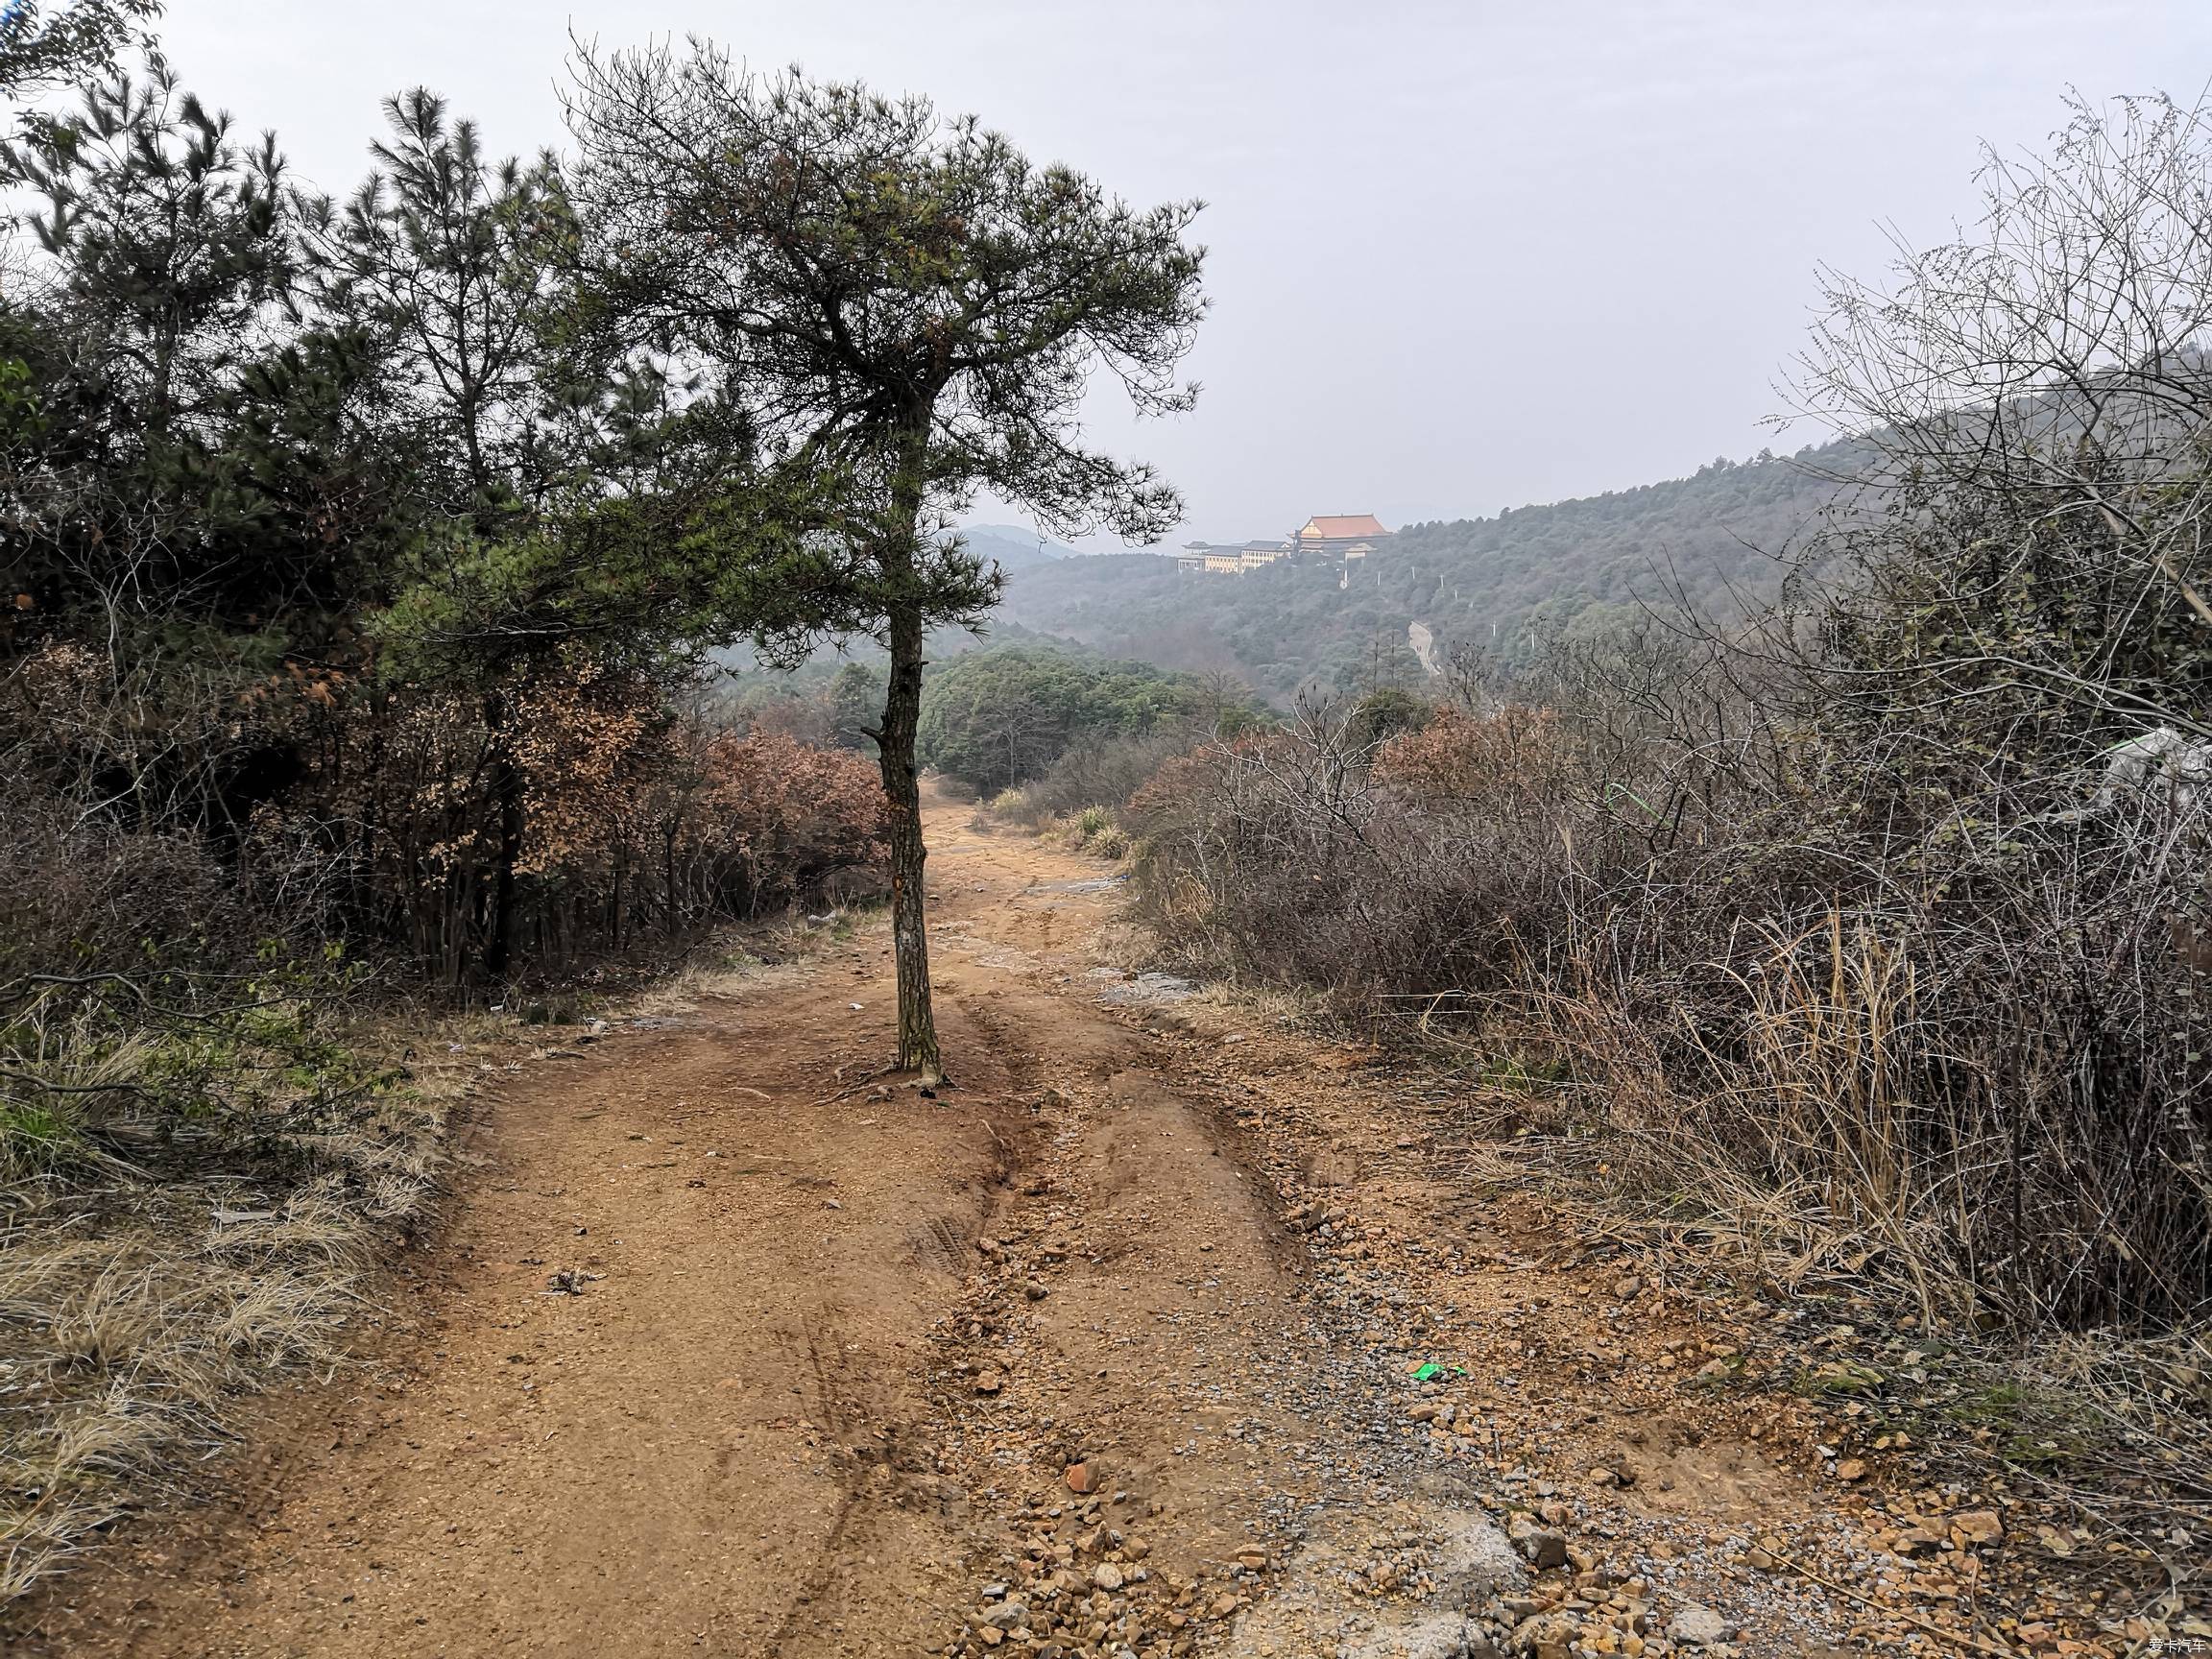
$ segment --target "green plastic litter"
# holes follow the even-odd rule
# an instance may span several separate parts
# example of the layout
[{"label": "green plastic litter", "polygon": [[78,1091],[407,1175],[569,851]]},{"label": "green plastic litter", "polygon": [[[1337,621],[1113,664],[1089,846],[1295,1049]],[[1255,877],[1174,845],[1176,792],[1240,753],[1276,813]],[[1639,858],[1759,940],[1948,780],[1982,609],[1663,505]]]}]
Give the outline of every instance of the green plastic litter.
[{"label": "green plastic litter", "polygon": [[1419,1382],[1426,1382],[1443,1374],[1444,1368],[1433,1362],[1423,1362],[1412,1373],[1412,1380]]}]

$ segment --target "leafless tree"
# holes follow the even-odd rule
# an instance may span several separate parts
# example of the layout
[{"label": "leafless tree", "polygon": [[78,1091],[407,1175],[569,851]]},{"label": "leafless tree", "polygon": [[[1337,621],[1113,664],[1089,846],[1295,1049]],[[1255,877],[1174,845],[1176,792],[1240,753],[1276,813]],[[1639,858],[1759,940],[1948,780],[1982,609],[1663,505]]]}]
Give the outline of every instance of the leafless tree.
[{"label": "leafless tree", "polygon": [[2203,465],[2212,429],[2212,112],[2156,96],[2096,106],[2076,97],[2048,155],[1984,154],[1980,218],[1933,249],[1899,248],[1887,281],[1824,272],[1823,310],[1787,395],[1793,412],[1864,439],[1872,463],[1854,475],[1820,551],[1834,554],[1881,625],[1844,629],[1845,670],[1872,673],[1883,695],[1989,709],[2016,729],[2021,714],[2056,714],[2049,729],[2103,744],[2157,724],[2210,736],[2203,693],[2212,649],[2212,558],[2205,536],[2212,484]]}]

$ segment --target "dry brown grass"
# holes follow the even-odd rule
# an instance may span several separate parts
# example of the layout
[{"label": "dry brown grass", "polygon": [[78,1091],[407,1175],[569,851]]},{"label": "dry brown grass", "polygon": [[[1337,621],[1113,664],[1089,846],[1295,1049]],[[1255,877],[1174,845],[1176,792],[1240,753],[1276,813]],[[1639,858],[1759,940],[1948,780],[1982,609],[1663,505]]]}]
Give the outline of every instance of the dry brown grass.
[{"label": "dry brown grass", "polygon": [[371,1299],[378,1261],[399,1230],[421,1216],[439,1190],[448,1118],[495,1030],[482,1020],[449,1022],[419,1042],[441,1054],[405,1088],[376,1095],[349,1118],[291,1139],[278,1157],[237,1155],[187,1173],[148,1174],[105,1159],[94,1180],[45,1173],[0,1188],[0,1603],[21,1596],[88,1545],[113,1520],[179,1492],[179,1475],[228,1444],[240,1401],[287,1375],[344,1362],[348,1329]]},{"label": "dry brown grass", "polygon": [[835,909],[812,919],[801,914],[747,927],[730,929],[689,956],[681,966],[640,993],[629,1005],[636,1015],[665,1020],[696,1014],[704,1002],[768,987],[799,977],[806,971],[805,959],[827,938],[838,937],[854,927],[870,925],[873,911]]},{"label": "dry brown grass", "polygon": [[[1582,1242],[1617,1244],[1649,1280],[1688,1294],[1716,1293],[1719,1319],[1748,1292],[1769,1305],[1841,1311],[1858,1326],[1863,1358],[1887,1372],[1899,1346],[1923,1345],[1944,1357],[1937,1379],[1890,1399],[1885,1408],[1909,1416],[1922,1444],[1946,1458],[2002,1461],[2009,1478],[2167,1562],[2193,1583],[2189,1540],[2212,1524],[2212,1324],[2185,1323],[2151,1334],[2110,1328],[2022,1334],[1997,1320],[1956,1268],[1956,1237],[1941,1224],[1943,1202],[1965,1202],[1975,1174],[1964,1157],[1955,1194],[1905,1191],[1896,1140],[1881,1132],[1892,1116],[1863,1088],[1855,1097],[1837,1071],[1854,1060],[1860,1081],[1878,1074],[1875,1018],[1841,1020],[1835,1002],[1784,1014],[1792,990],[1777,979],[1772,1064],[1720,1105],[1674,1097],[1634,1028],[1602,1005],[1552,1003],[1508,1046],[1523,1056],[1576,1053],[1592,1072],[1602,1053],[1610,1087],[1535,1077],[1433,1027],[1407,1058],[1417,1068],[1455,1057],[1476,1081],[1459,1101],[1455,1175],[1474,1188],[1539,1194]],[[1755,1118],[1788,1156],[1755,1162],[1714,1127]],[[1835,1102],[1856,1097],[1859,1108],[1841,1125],[1833,1120]]]}]

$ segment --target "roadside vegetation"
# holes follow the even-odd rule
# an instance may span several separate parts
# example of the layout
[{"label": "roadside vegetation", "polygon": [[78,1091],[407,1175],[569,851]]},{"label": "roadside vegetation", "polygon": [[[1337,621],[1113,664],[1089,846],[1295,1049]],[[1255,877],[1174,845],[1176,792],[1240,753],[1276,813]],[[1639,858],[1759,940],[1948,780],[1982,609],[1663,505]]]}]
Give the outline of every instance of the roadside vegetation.
[{"label": "roadside vegetation", "polygon": [[[1834,497],[1774,605],[1724,623],[1687,608],[1560,635],[1516,661],[1462,637],[1454,673],[1423,697],[1306,702],[1280,729],[1198,745],[1140,782],[1100,778],[1088,806],[1113,808],[1165,965],[1307,994],[1444,1070],[1510,1168],[1632,1238],[1718,1262],[1736,1285],[1853,1303],[1984,1370],[1950,1427],[2035,1479],[2094,1494],[2193,1597],[2212,1492],[2212,1094],[2206,845],[2212,844],[2212,571],[2201,537],[2212,409],[2212,133],[2201,115],[2154,100],[2075,112],[2041,162],[1989,161],[1979,234],[1908,258],[1880,288],[1835,277],[1796,383],[1803,412],[1862,437],[1853,475],[1821,481]],[[1881,1403],[1881,1371],[1850,1384]]]}]

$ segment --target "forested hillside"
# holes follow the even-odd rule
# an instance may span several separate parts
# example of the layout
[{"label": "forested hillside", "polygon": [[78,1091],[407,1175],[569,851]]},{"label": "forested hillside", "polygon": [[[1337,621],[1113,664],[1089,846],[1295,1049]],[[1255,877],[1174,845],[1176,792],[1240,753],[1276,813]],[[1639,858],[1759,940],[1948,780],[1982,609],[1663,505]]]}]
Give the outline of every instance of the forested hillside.
[{"label": "forested hillside", "polygon": [[1850,453],[1838,445],[1792,457],[1714,462],[1691,477],[1479,518],[1411,524],[1348,577],[1334,564],[1279,564],[1238,576],[1180,575],[1173,562],[1149,553],[1065,560],[1012,569],[999,620],[1175,668],[1235,671],[1271,700],[1286,701],[1305,685],[1363,691],[1372,679],[1411,683],[1423,673],[1407,643],[1407,624],[1424,621],[1444,643],[1466,640],[1514,661],[1540,640],[1680,591],[1702,609],[1725,616],[1746,596],[1767,596],[1834,490],[1824,475],[1849,469]]}]

